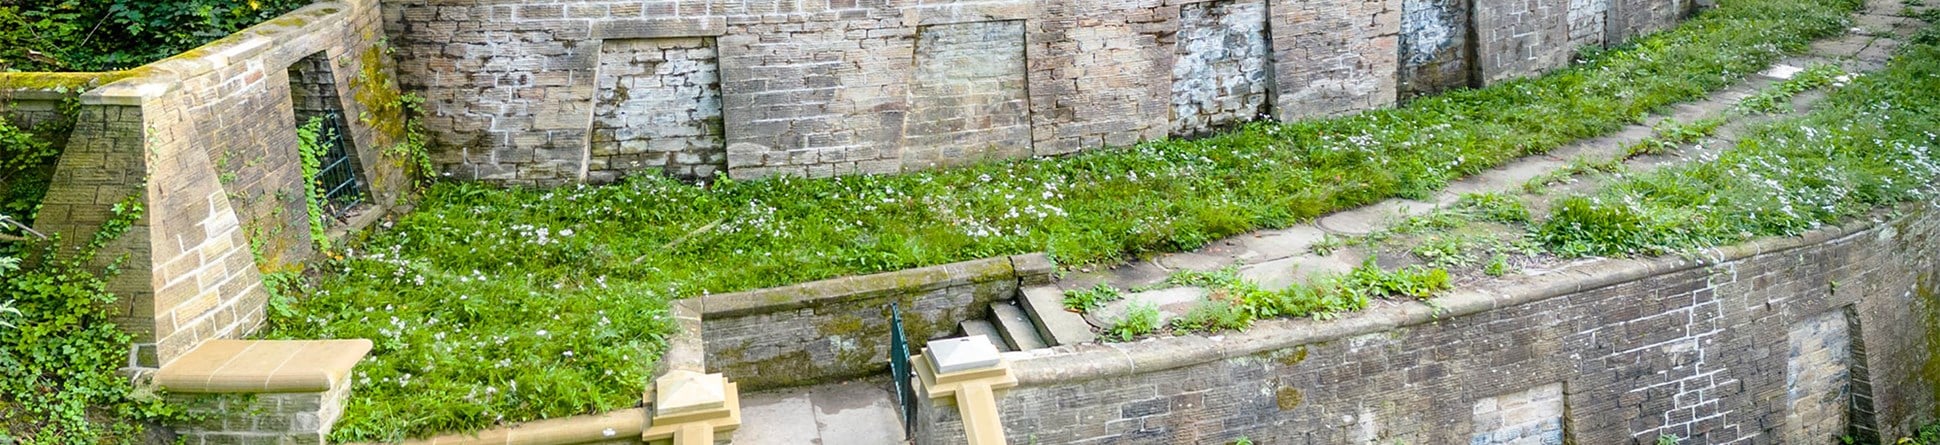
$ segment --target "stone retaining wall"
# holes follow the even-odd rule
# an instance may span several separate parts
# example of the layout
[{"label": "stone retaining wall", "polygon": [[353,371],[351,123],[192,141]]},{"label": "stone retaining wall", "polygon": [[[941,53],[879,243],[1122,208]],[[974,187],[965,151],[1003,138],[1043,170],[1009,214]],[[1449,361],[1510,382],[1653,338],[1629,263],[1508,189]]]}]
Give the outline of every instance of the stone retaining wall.
[{"label": "stone retaining wall", "polygon": [[841,278],[791,286],[695,298],[701,308],[707,371],[721,373],[750,391],[823,382],[876,374],[887,369],[890,338],[890,304],[898,304],[913,351],[935,338],[953,335],[962,320],[987,318],[990,303],[1014,297],[1021,285],[1047,282],[1055,266],[1040,254],[985,259],[872,275]]},{"label": "stone retaining wall", "polygon": [[[398,47],[405,87],[426,95],[439,165],[457,177],[513,184],[600,182],[656,169],[692,179],[723,171],[734,178],[898,172],[998,158],[1052,155],[1205,131],[1266,115],[1284,120],[1343,114],[1391,105],[1400,97],[1475,85],[1481,80],[1534,73],[1568,64],[1575,45],[1599,44],[1670,25],[1689,9],[1687,0],[1580,0],[1560,3],[1514,0],[673,0],[637,1],[385,0],[387,27]],[[664,54],[670,44],[684,51]]]},{"label": "stone retaining wall", "polygon": [[[1827,443],[1847,434],[1866,444],[1905,434],[1935,416],[1940,321],[1940,215],[1933,206],[1915,206],[1889,221],[1823,229],[1799,238],[1769,239],[1701,253],[1692,259],[1596,260],[1552,272],[1461,290],[1427,304],[1389,303],[1330,322],[1270,320],[1243,332],[1005,353],[1022,384],[997,399],[1012,443],[1228,443],[1243,436],[1257,443],[1653,443],[1661,433],[1683,438],[1682,443]],[[953,408],[925,407],[919,417],[918,444],[961,443],[962,426]]]},{"label": "stone retaining wall", "polygon": [[[313,255],[297,146],[298,118],[333,111],[347,117],[348,139],[369,193],[380,207],[389,205],[409,183],[400,165],[379,153],[399,140],[398,125],[373,120],[398,116],[387,61],[376,0],[320,2],[177,56],[125,72],[88,74],[0,73],[0,109],[37,109],[33,102],[5,101],[31,91],[79,93],[79,110],[36,225],[42,232],[62,234],[67,241],[83,240],[111,216],[115,204],[132,197],[146,210],[142,218],[102,256],[131,255],[110,289],[121,297],[119,325],[136,336],[131,368],[157,368],[208,339],[242,337],[261,323],[266,297],[259,272],[286,268]],[[100,78],[104,85],[79,88],[49,86],[48,78]]]}]

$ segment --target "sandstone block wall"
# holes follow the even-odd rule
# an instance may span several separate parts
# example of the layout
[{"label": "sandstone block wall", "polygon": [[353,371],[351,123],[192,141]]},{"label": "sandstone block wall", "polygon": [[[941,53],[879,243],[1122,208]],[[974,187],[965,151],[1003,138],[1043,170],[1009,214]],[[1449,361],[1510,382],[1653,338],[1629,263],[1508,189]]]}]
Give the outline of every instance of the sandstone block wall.
[{"label": "sandstone block wall", "polygon": [[167,396],[167,402],[200,419],[190,423],[171,425],[184,445],[260,444],[297,445],[324,445],[334,422],[339,419],[350,392],[350,385],[347,381],[335,385],[329,391],[310,393],[213,394],[172,393]]},{"label": "sandstone block wall", "polygon": [[396,95],[394,86],[359,81],[390,74],[383,66],[379,14],[375,0],[319,3],[184,54],[113,76],[121,79],[83,93],[75,127],[57,168],[37,226],[44,232],[59,232],[69,240],[83,240],[111,216],[114,204],[132,196],[145,210],[142,220],[103,255],[130,254],[112,287],[123,305],[120,326],[136,335],[131,368],[157,368],[209,339],[242,337],[261,323],[267,297],[260,272],[286,267],[312,255],[295,132],[299,116],[338,110],[350,120],[349,138],[377,203],[387,206],[407,184],[398,163],[385,161],[377,148],[394,142],[398,135],[385,134],[357,118],[378,110],[353,98]]},{"label": "sandstone block wall", "polygon": [[659,168],[666,174],[684,178],[708,178],[725,169],[725,143],[723,139],[721,95],[717,52],[712,38],[618,39],[604,45],[599,56],[598,101],[594,109],[594,126],[590,158],[586,166],[593,181],[610,181],[628,172]]},{"label": "sandstone block wall", "polygon": [[[1006,353],[1022,384],[997,399],[1007,436],[1015,443],[1226,443],[1243,436],[1258,443],[1653,443],[1661,433],[1681,437],[1684,444],[1749,443],[1831,443],[1848,433],[1866,443],[1906,434],[1936,414],[1933,334],[1940,331],[1940,299],[1932,285],[1940,278],[1940,215],[1929,205],[1883,223],[1831,228],[1800,238],[1766,240],[1704,253],[1702,259],[1609,260],[1441,298],[1437,310],[1417,304],[1389,305],[1334,321],[1271,321],[1244,332]],[[961,443],[961,425],[953,407],[920,412],[917,443]]]},{"label": "sandstone block wall", "polygon": [[707,371],[722,373],[748,391],[809,384],[873,375],[887,371],[890,340],[890,304],[898,303],[912,351],[922,347],[928,340],[953,335],[961,321],[988,317],[990,303],[1014,297],[1021,284],[1046,281],[1053,268],[1042,254],[979,260],[872,275],[842,278],[798,285],[697,298],[702,311]]},{"label": "sandstone block wall", "polygon": [[1690,14],[1694,6],[1686,0],[1570,0],[1566,2],[1521,0],[1402,0],[1401,48],[1399,80],[1401,97],[1407,98],[1464,87],[1479,87],[1519,77],[1533,76],[1568,65],[1581,48],[1611,45],[1637,35],[1668,28]]},{"label": "sandstone block wall", "polygon": [[1402,99],[1438,93],[1446,90],[1470,86],[1472,51],[1469,33],[1473,0],[1402,0],[1403,13],[1399,43],[1400,47],[1398,85]]},{"label": "sandstone block wall", "polygon": [[[1512,0],[667,0],[579,0],[539,3],[510,0],[397,0],[384,2],[387,29],[397,46],[403,83],[427,97],[438,165],[458,177],[527,185],[609,180],[654,169],[695,180],[720,171],[736,178],[901,172],[994,158],[1056,155],[1204,131],[1264,115],[1284,120],[1341,114],[1392,105],[1397,98],[1480,84],[1482,73],[1502,79],[1566,65],[1575,46],[1669,25],[1687,8],[1673,0],[1577,0],[1561,3]],[[1499,60],[1485,70],[1477,61]]]},{"label": "sandstone block wall", "polygon": [[927,167],[966,163],[978,160],[1026,157],[1030,155],[1031,135],[1024,49],[1024,22],[1016,20],[931,25],[919,28],[914,74],[910,89],[910,109],[906,126],[909,144],[904,153],[904,164]]},{"label": "sandstone block wall", "polygon": [[1171,134],[1188,135],[1213,131],[1224,125],[1268,117],[1273,83],[1271,42],[1267,27],[1267,4],[1263,1],[1223,0],[1188,4],[1180,6],[1180,29],[1176,45],[1176,61],[1172,70],[1171,107]]}]

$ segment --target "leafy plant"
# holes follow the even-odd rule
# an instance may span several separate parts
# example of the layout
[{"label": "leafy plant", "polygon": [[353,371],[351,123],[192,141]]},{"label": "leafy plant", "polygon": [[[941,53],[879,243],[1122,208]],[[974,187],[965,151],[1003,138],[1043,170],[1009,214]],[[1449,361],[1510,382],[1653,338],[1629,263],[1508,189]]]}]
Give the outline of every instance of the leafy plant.
[{"label": "leafy plant", "polygon": [[1793,235],[1903,201],[1933,198],[1940,169],[1932,149],[1939,140],[1931,130],[1940,126],[1940,78],[1931,74],[1940,71],[1940,44],[1907,45],[1885,70],[1852,80],[1848,86],[1834,91],[1807,115],[1781,119],[1754,127],[1732,147],[1711,158],[1624,178],[1597,193],[1561,200],[1537,233],[1545,245],[1564,256],[1654,255],[1737,242],[1758,236]]},{"label": "leafy plant", "polygon": [[[51,179],[51,169],[60,154],[59,149],[45,138],[34,133],[52,134],[61,133],[56,129],[47,129],[31,132],[13,125],[4,115],[0,115],[0,214],[16,216],[22,224],[31,224],[38,212],[39,204]],[[0,222],[0,229],[6,225]]]},{"label": "leafy plant", "polygon": [[1344,292],[1373,297],[1402,296],[1420,299],[1427,299],[1442,291],[1452,287],[1452,278],[1445,269],[1410,266],[1391,272],[1382,270],[1375,262],[1374,258],[1369,258],[1360,266],[1352,270],[1338,284]]},{"label": "leafy plant", "polygon": [[1470,216],[1478,220],[1510,224],[1530,222],[1530,214],[1522,200],[1506,193],[1493,192],[1491,193],[1467,193],[1462,195],[1453,207],[1459,213]]},{"label": "leafy plant", "polygon": [[1088,289],[1070,290],[1064,292],[1063,305],[1068,310],[1079,312],[1086,312],[1100,307],[1105,303],[1125,298],[1120,290],[1108,283],[1101,282]]},{"label": "leafy plant", "polygon": [[322,166],[322,158],[327,154],[327,149],[321,141],[326,136],[325,119],[319,116],[312,118],[305,124],[297,128],[298,145],[306,208],[312,242],[320,250],[328,250],[329,242],[327,231],[326,213],[323,207],[324,190],[319,178]]},{"label": "leafy plant", "polygon": [[1510,271],[1510,267],[1508,263],[1508,256],[1504,254],[1496,254],[1491,259],[1489,263],[1485,266],[1483,271],[1485,275],[1493,277],[1500,277],[1505,275]]},{"label": "leafy plant", "polygon": [[[18,318],[23,314],[15,307],[15,300],[7,300],[0,303],[0,327],[11,329],[18,327],[12,321]],[[0,261],[0,271],[11,271],[11,264],[6,261]],[[5,276],[5,273],[0,273],[0,276]]]},{"label": "leafy plant", "polygon": [[89,72],[127,69],[183,52],[308,4],[311,0],[183,0],[161,1],[137,0],[19,0],[0,4],[0,49],[0,71],[62,71]]},{"label": "leafy plant", "polygon": [[1758,114],[1778,112],[1790,104],[1792,98],[1803,92],[1833,84],[1847,73],[1837,65],[1821,63],[1811,66],[1796,74],[1791,78],[1760,91],[1753,95],[1741,100],[1736,106],[1736,110]]},{"label": "leafy plant", "polygon": [[1172,320],[1173,327],[1187,331],[1214,332],[1232,330],[1242,330],[1251,326],[1253,319],[1252,314],[1240,306],[1227,301],[1214,299],[1200,303],[1187,313]]},{"label": "leafy plant", "polygon": [[0,430],[21,443],[73,444],[114,443],[144,443],[143,426],[181,415],[151,394],[138,393],[116,371],[125,364],[132,339],[113,324],[116,296],[109,292],[106,284],[118,271],[120,259],[110,260],[101,268],[91,266],[103,247],[126,232],[142,214],[138,199],[130,198],[112,207],[113,217],[82,245],[64,250],[59,239],[33,242],[27,249],[28,261],[8,262],[0,270],[0,297],[8,302],[0,307],[11,327],[0,338]]},{"label": "leafy plant", "polygon": [[424,115],[423,105],[424,99],[415,93],[406,93],[399,96],[395,105],[400,111],[403,124],[403,139],[384,151],[385,155],[403,163],[409,176],[417,179],[420,185],[426,185],[436,177],[437,167],[430,158],[429,137],[420,117]]},{"label": "leafy plant", "polygon": [[1117,341],[1128,342],[1140,336],[1147,335],[1157,330],[1160,322],[1160,314],[1156,306],[1150,303],[1138,302],[1132,304],[1127,313],[1120,319],[1114,322],[1112,326],[1107,329],[1106,337]]}]

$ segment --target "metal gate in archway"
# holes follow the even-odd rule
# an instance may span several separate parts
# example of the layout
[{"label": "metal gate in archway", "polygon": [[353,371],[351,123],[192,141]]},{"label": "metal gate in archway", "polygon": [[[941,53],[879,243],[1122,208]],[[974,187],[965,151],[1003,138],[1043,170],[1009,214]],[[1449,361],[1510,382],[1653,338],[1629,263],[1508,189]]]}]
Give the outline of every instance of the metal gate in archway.
[{"label": "metal gate in archway", "polygon": [[322,124],[316,140],[325,150],[319,160],[321,167],[317,175],[317,186],[322,192],[322,206],[327,213],[334,216],[340,216],[363,201],[364,194],[356,172],[357,168],[351,155],[343,114],[336,112],[328,112],[317,115]]}]

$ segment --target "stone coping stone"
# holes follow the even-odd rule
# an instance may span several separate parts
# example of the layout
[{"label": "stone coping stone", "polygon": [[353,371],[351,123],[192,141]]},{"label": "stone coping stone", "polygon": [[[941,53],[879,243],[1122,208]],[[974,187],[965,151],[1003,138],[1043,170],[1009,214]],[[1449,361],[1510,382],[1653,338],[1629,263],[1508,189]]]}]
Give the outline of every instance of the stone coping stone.
[{"label": "stone coping stone", "polygon": [[1098,339],[1092,327],[1080,314],[1068,311],[1062,305],[1063,291],[1054,285],[1041,285],[1026,288],[1021,291],[1019,301],[1043,340],[1050,346],[1090,343]]},{"label": "stone coping stone", "polygon": [[154,374],[153,382],[171,392],[186,393],[281,393],[324,392],[339,384],[347,384],[350,371],[373,348],[373,342],[365,339],[345,340],[211,340],[164,366]]},{"label": "stone coping stone", "polygon": [[1045,280],[1055,268],[1044,254],[1034,254],[989,258],[868,275],[852,276],[779,287],[699,297],[703,318],[727,317],[770,313],[791,310],[828,303],[904,295],[962,285],[1010,279],[1026,283]]},{"label": "stone coping stone", "polygon": [[[648,411],[644,408],[632,408],[596,415],[588,415],[542,420],[470,433],[460,433],[398,442],[397,445],[545,445],[595,443],[610,443],[629,439],[638,440],[647,423]],[[357,443],[349,445],[380,445],[376,443]]]},{"label": "stone coping stone", "polygon": [[[1333,320],[1289,319],[1262,320],[1244,331],[1209,336],[1194,334],[1121,343],[1067,345],[1038,350],[1001,353],[1006,361],[1011,363],[1022,386],[1052,385],[1150,373],[1219,360],[1375,333],[1524,304],[1671,273],[1721,264],[1762,255],[1779,253],[1832,241],[1865,236],[1896,237],[1892,221],[1876,222],[1860,220],[1837,226],[1829,226],[1794,237],[1769,237],[1733,245],[1703,249],[1694,255],[1639,259],[1598,259],[1581,261],[1542,275],[1515,277],[1511,282],[1489,289],[1459,289],[1433,300],[1440,309],[1418,302],[1380,302],[1364,311]],[[1914,204],[1899,209],[1908,218],[1940,209],[1918,207]]]}]

